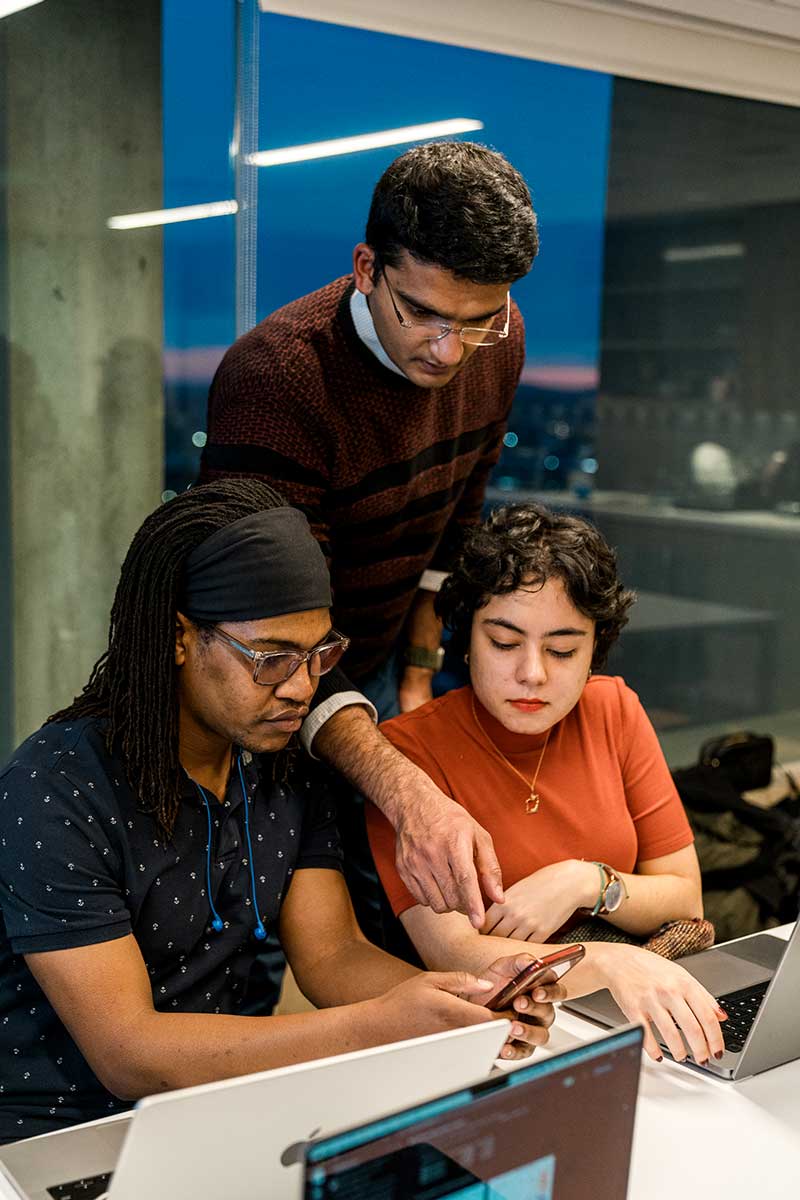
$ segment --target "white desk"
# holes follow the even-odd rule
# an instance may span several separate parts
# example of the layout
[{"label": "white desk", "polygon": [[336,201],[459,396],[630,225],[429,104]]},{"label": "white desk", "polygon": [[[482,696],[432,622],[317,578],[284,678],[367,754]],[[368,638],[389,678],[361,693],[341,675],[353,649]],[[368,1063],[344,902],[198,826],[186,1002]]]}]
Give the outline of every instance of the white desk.
[{"label": "white desk", "polygon": [[[628,1200],[792,1200],[800,1194],[800,1060],[736,1083],[715,1078],[665,1060],[659,1065],[644,1056]],[[554,1054],[601,1035],[596,1026],[573,1014],[559,1011],[548,1049]],[[591,1114],[575,1114],[585,1127],[587,1138],[591,1137]],[[769,931],[787,937],[791,926]],[[602,1197],[602,1182],[598,1181],[598,1196]]]}]

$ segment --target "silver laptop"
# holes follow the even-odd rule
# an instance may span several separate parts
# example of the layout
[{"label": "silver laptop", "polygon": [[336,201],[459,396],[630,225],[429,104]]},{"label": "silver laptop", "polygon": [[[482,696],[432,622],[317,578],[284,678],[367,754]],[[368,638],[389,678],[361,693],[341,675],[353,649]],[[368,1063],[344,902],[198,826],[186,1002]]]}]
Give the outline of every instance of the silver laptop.
[{"label": "silver laptop", "polygon": [[[715,996],[728,1014],[728,1020],[721,1023],[725,1042],[725,1052],[719,1060],[712,1058],[702,1067],[689,1057],[685,1060],[687,1065],[723,1078],[738,1080],[800,1058],[800,1021],[797,1016],[800,993],[800,934],[798,921],[788,942],[767,932],[747,937],[677,960]],[[564,1007],[607,1028],[613,1028],[628,1021],[606,989],[564,1003]]]},{"label": "silver laptop", "polygon": [[239,1200],[280,1200],[299,1197],[302,1187],[302,1155],[294,1149],[323,1130],[358,1123],[486,1077],[508,1034],[510,1021],[496,1021],[220,1082],[175,1091],[143,1099],[130,1114],[36,1137],[0,1148],[0,1168],[8,1193],[29,1200],[180,1200],[232,1196]]},{"label": "silver laptop", "polygon": [[447,1197],[479,1200],[626,1200],[643,1033],[641,1026],[630,1027],[557,1056],[543,1058],[488,1081],[357,1128],[316,1141],[307,1147],[304,1200],[430,1200]]}]

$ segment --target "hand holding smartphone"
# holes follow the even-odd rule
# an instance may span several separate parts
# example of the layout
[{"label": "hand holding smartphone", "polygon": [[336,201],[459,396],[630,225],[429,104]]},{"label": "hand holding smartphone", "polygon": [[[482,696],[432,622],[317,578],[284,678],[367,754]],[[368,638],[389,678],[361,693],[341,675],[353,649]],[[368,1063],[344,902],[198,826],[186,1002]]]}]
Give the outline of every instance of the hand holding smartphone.
[{"label": "hand holding smartphone", "polygon": [[507,1009],[515,998],[522,993],[532,991],[535,986],[545,986],[557,981],[582,960],[585,954],[584,945],[576,944],[571,946],[563,947],[532,962],[516,975],[487,1005],[490,1011],[501,1011]]}]

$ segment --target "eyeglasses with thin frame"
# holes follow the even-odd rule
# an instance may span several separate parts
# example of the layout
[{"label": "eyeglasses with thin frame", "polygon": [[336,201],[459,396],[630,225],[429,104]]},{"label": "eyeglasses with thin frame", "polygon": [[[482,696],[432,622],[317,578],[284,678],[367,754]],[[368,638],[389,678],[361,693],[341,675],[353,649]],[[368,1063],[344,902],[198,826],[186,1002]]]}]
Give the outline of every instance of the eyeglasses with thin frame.
[{"label": "eyeglasses with thin frame", "polygon": [[407,329],[415,328],[426,332],[422,335],[432,341],[441,341],[450,334],[458,334],[463,344],[479,347],[489,347],[508,337],[510,324],[510,293],[507,294],[505,322],[502,329],[451,325],[447,323],[433,320],[415,321],[403,316],[397,304],[395,296],[384,268],[383,275],[394,311],[401,326]]},{"label": "eyeglasses with thin frame", "polygon": [[332,630],[323,642],[307,651],[258,651],[236,639],[216,624],[211,631],[251,660],[253,667],[253,682],[264,687],[286,681],[304,663],[308,664],[309,675],[315,677],[325,674],[335,667],[348,647],[350,639]]}]

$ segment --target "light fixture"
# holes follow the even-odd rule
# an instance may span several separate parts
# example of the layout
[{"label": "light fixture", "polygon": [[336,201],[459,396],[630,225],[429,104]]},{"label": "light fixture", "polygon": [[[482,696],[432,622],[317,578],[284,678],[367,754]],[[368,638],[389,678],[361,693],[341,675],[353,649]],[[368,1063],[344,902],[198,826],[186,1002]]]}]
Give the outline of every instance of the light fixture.
[{"label": "light fixture", "polygon": [[41,0],[0,0],[0,19],[13,13],[32,6],[41,2]]},{"label": "light fixture", "polygon": [[445,120],[391,129],[264,151],[258,151],[250,155],[247,160],[249,164],[261,167],[268,167],[348,154],[408,142],[480,130],[484,127],[481,121],[464,118],[454,118]]},{"label": "light fixture", "polygon": [[128,229],[148,227],[234,214],[239,210],[235,199],[167,209],[112,216],[105,222],[110,229]]},{"label": "light fixture", "polygon": [[663,260],[668,263],[688,263],[715,259],[736,258],[745,256],[746,248],[741,242],[708,244],[693,246],[678,246],[666,248],[662,254]]},{"label": "light fixture", "polygon": [[[251,165],[268,167],[342,155],[407,142],[474,131],[484,128],[482,121],[464,118],[455,118],[440,121],[402,127],[330,140],[256,152],[248,157],[247,162]],[[112,229],[133,229],[234,214],[239,210],[235,199],[204,204],[114,216],[107,220],[107,226]]]}]

